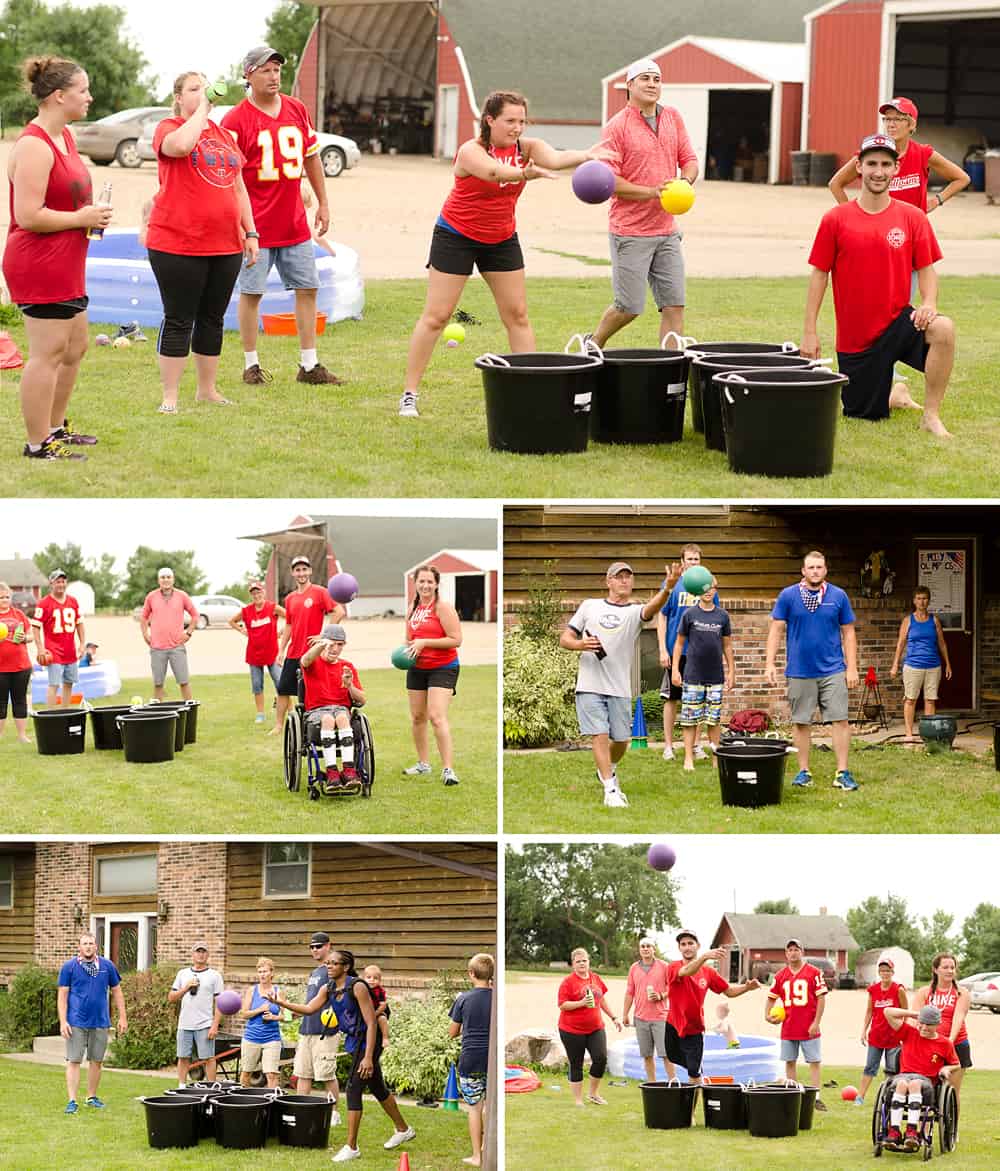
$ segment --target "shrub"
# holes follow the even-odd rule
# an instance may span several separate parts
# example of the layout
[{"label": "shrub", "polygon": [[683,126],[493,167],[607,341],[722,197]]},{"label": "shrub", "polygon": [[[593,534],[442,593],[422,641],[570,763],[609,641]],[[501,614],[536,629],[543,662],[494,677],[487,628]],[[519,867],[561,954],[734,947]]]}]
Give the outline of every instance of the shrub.
[{"label": "shrub", "polygon": [[154,968],[140,972],[130,972],[123,975],[121,987],[125,1000],[129,1027],[125,1035],[114,1035],[108,1062],[122,1068],[139,1069],[156,1069],[175,1063],[177,1008],[166,1000],[177,970]]},{"label": "shrub", "polygon": [[57,1003],[57,974],[31,962],[20,969],[11,982],[5,1001],[0,1027],[6,1042],[13,1050],[30,1049],[33,1037],[57,1035],[59,1031]]},{"label": "shrub", "polygon": [[513,747],[528,747],[539,746],[576,737],[578,730],[575,709],[576,656],[558,647],[553,638],[541,643],[530,638],[519,630],[513,630],[504,639],[504,744]]},{"label": "shrub", "polygon": [[4,303],[0,305],[0,327],[5,329],[15,325],[19,325],[23,320],[23,314],[19,307],[13,303]]},{"label": "shrub", "polygon": [[648,730],[658,729],[662,731],[663,725],[663,713],[664,701],[657,688],[643,693],[640,697]]},{"label": "shrub", "polygon": [[449,1010],[454,996],[432,991],[427,1000],[409,999],[393,1008],[390,1023],[391,1046],[383,1053],[381,1064],[386,1078],[398,1092],[410,1092],[422,1099],[438,1099],[444,1091],[450,1066],[458,1061],[460,1050],[460,1038],[449,1038]]},{"label": "shrub", "polygon": [[521,572],[527,599],[519,611],[520,628],[526,636],[538,642],[545,642],[554,637],[562,614],[561,594],[562,588],[560,578],[553,572],[556,560],[546,560],[542,562],[543,571],[540,577],[531,577],[525,569]]}]

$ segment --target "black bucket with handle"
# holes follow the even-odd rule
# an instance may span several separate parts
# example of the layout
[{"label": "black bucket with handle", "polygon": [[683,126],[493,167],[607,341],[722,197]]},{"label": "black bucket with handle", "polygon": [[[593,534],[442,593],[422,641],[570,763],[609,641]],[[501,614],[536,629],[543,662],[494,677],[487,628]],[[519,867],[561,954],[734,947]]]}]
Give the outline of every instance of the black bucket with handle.
[{"label": "black bucket with handle", "polygon": [[160,763],[174,760],[175,754],[175,740],[178,715],[175,711],[152,711],[143,707],[118,716],[117,720],[122,736],[126,761],[137,763]]},{"label": "black bucket with handle", "polygon": [[213,1104],[217,1145],[230,1149],[250,1149],[264,1147],[268,1135],[272,1098],[229,1094],[215,1099]]},{"label": "black bucket with handle", "polygon": [[749,1133],[755,1137],[780,1138],[796,1136],[799,1131],[801,1107],[802,1087],[796,1083],[780,1084],[775,1083],[748,1087],[746,1093]]},{"label": "black bucket with handle", "polygon": [[793,354],[774,353],[752,355],[703,355],[692,360],[692,377],[699,384],[704,422],[705,448],[722,452],[726,451],[726,436],[723,425],[721,388],[712,382],[715,375],[729,371],[755,369],[809,369],[815,364],[812,360]]},{"label": "black bucket with handle", "polygon": [[[691,358],[710,355],[743,356],[762,354],[786,354],[797,355],[799,351],[798,346],[792,340],[781,343],[755,342],[712,342],[700,343],[692,338],[683,338],[685,353]],[[699,381],[692,375],[689,379],[688,395],[692,406],[692,418],[694,430],[700,433],[704,432],[704,421],[700,385]]]},{"label": "black bucket with handle", "polygon": [[[150,709],[183,711],[185,715],[183,722],[183,744],[189,745],[196,742],[197,735],[198,715],[200,704],[198,700],[191,699],[176,701],[154,701],[145,706]],[[182,745],[178,744],[177,751],[182,750]]]},{"label": "black bucket with handle", "polygon": [[682,350],[666,349],[667,342],[674,340],[680,344],[687,340],[669,332],[662,340],[660,348],[613,349],[598,351],[603,360],[599,373],[590,419],[590,435],[594,441],[606,443],[653,444],[679,442],[683,436],[684,416],[690,359]]},{"label": "black bucket with handle", "polygon": [[187,1148],[196,1146],[201,1133],[202,1099],[193,1096],[187,1097],[179,1095],[166,1094],[143,1098],[148,1145],[154,1149]]},{"label": "black bucket with handle", "polygon": [[81,754],[85,751],[86,733],[86,712],[78,707],[41,709],[32,713],[34,724],[37,752],[42,755],[62,755]]},{"label": "black bucket with handle", "polygon": [[132,710],[129,706],[121,705],[111,705],[100,707],[92,707],[89,711],[94,744],[95,748],[99,750],[122,750],[124,746],[119,728],[117,724],[117,716],[124,714]]},{"label": "black bucket with handle", "polygon": [[277,1119],[277,1137],[281,1145],[296,1147],[324,1149],[328,1146],[333,1107],[332,1100],[310,1095],[284,1095],[272,1106],[272,1113]]},{"label": "black bucket with handle", "polygon": [[679,1129],[691,1127],[692,1123],[697,1086],[675,1080],[664,1082],[643,1082],[640,1087],[643,1105],[644,1122],[646,1129]]},{"label": "black bucket with handle", "polygon": [[184,750],[187,724],[189,716],[187,703],[152,703],[134,710],[152,714],[168,712],[176,714],[174,742],[175,754]]},{"label": "black bucket with handle", "polygon": [[701,1093],[705,1127],[714,1129],[733,1130],[748,1128],[747,1110],[744,1087],[737,1083],[732,1084],[703,1084]]},{"label": "black bucket with handle", "polygon": [[715,749],[717,759],[722,803],[726,805],[753,808],[781,803],[786,756],[788,749],[786,743],[781,741],[770,744],[756,743],[751,745],[721,744]]}]

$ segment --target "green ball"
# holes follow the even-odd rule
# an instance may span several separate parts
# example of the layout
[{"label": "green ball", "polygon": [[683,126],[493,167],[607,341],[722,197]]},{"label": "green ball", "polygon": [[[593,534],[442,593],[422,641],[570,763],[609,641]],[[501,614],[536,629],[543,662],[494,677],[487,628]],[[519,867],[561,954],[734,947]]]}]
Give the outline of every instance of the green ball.
[{"label": "green ball", "polygon": [[712,580],[712,574],[707,568],[701,565],[695,565],[686,570],[682,578],[683,587],[689,593],[695,596],[701,596],[710,588]]},{"label": "green ball", "polygon": [[444,329],[442,335],[445,341],[463,342],[465,339],[465,330],[463,326],[457,323],[449,323]]},{"label": "green ball", "polygon": [[392,651],[391,658],[392,665],[401,670],[406,670],[413,665],[414,661],[410,654],[407,646],[403,645],[396,648]]}]

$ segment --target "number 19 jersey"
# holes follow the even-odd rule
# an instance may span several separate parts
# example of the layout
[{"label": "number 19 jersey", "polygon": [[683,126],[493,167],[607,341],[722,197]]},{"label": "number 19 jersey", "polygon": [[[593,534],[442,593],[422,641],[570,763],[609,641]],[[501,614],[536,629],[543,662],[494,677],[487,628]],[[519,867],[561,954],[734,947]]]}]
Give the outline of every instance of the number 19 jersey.
[{"label": "number 19 jersey", "polygon": [[816,1015],[819,998],[826,995],[828,990],[822,973],[814,966],[806,962],[796,973],[786,966],[777,973],[768,994],[770,1011],[770,1001],[780,1000],[785,1009],[786,1015],[781,1028],[781,1039],[806,1040],[809,1036],[809,1029]]},{"label": "number 19 jersey", "polygon": [[304,174],[304,161],[318,152],[318,142],[305,105],[297,99],[281,94],[279,114],[273,117],[245,99],[225,115],[220,125],[233,134],[245,160],[243,174],[262,248],[276,248],[300,244],[311,238],[299,184]]}]

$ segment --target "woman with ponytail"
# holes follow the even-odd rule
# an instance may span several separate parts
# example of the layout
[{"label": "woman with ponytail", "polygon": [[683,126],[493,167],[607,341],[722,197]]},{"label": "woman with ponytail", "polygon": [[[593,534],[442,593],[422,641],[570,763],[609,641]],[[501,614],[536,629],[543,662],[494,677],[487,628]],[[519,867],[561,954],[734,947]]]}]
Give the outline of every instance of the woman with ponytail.
[{"label": "woman with ponytail", "polygon": [[927,1003],[940,1009],[942,1016],[939,1033],[951,1041],[959,1057],[961,1068],[955,1071],[949,1080],[958,1095],[965,1070],[972,1067],[971,1050],[965,1025],[965,1021],[971,1002],[971,992],[957,983],[957,959],[950,953],[939,953],[932,959],[932,978],[929,986],[918,989],[914,994],[912,1007],[917,1011]]}]

